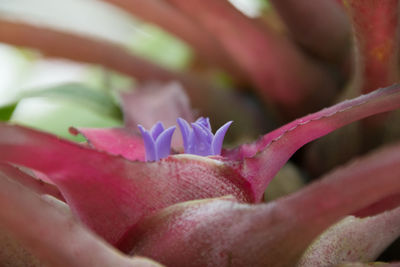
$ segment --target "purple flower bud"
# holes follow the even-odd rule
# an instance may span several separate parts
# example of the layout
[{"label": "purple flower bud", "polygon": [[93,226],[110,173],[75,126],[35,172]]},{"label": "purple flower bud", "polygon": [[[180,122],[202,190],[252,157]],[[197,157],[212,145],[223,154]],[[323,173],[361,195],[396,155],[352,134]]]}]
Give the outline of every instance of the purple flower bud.
[{"label": "purple flower bud", "polygon": [[214,134],[212,133],[209,118],[201,117],[195,121],[197,122],[191,123],[192,128],[187,121],[181,118],[178,118],[177,121],[181,131],[183,139],[185,153],[189,154],[193,154],[203,156],[216,155],[220,155],[225,134],[232,122],[231,120],[225,124]]},{"label": "purple flower bud", "polygon": [[206,118],[203,117],[199,117],[196,121],[195,123],[203,126],[206,128],[210,131],[211,131],[211,127],[210,122],[208,117]]},{"label": "purple flower bud", "polygon": [[138,126],[143,138],[146,154],[146,161],[157,161],[170,155],[170,151],[171,143],[171,139],[175,129],[176,129],[176,125],[165,130],[163,125],[161,122],[157,122],[148,132],[143,126],[139,125]]}]

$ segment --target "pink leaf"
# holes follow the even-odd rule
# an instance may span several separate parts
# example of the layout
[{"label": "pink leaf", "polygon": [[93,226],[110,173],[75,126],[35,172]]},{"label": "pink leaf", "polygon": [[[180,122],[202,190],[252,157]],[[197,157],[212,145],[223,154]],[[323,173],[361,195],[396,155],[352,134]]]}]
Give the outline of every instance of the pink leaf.
[{"label": "pink leaf", "polygon": [[136,160],[141,161],[145,161],[145,150],[142,137],[137,132],[127,128],[80,128],[78,129],[74,128],[70,128],[70,132],[75,135],[80,133],[87,139],[89,146],[98,150],[107,152],[113,155],[119,155],[129,160],[135,161]]},{"label": "pink leaf", "polygon": [[43,200],[31,191],[16,183],[10,180],[4,175],[0,173],[0,225],[9,231],[22,244],[37,257],[47,266],[115,266],[161,266],[153,262],[142,259],[130,259],[124,256],[101,240],[80,224],[67,212],[60,210]]},{"label": "pink leaf", "polygon": [[376,215],[383,212],[383,211],[393,209],[399,206],[400,206],[400,194],[396,194],[394,195],[388,196],[378,202],[374,203],[373,204],[362,209],[353,214],[354,215],[358,217],[364,217]]},{"label": "pink leaf", "polygon": [[196,199],[215,197],[230,194],[243,201],[252,202],[254,199],[249,184],[230,167],[215,159],[190,155],[183,155],[171,156],[164,160],[152,163],[138,162],[131,162],[120,157],[114,156],[59,139],[51,135],[27,129],[22,127],[0,124],[0,161],[8,161],[38,170],[46,174],[57,186],[63,194],[67,202],[80,219],[111,243],[116,244],[136,223],[140,218],[160,209],[179,202]]},{"label": "pink leaf", "polygon": [[400,236],[400,206],[394,210],[390,211],[371,217],[361,219],[356,217],[350,216],[346,217],[338,223],[331,227],[321,235],[318,238],[307,250],[298,264],[298,266],[330,266],[346,262],[352,262],[356,261],[363,262],[374,261],[384,249]]},{"label": "pink leaf", "polygon": [[[398,180],[400,173],[400,143],[357,161],[327,176],[323,179],[289,196],[267,204],[254,205],[240,204],[230,200],[204,200],[178,204],[163,210],[139,223],[138,234],[131,240],[132,254],[143,255],[149,256],[169,266],[227,266],[294,266],[311,241],[329,226],[344,216],[391,195],[400,193],[400,184]],[[395,226],[395,220],[390,223]],[[398,219],[398,211],[395,217]]]},{"label": "pink leaf", "polygon": [[11,165],[0,162],[0,172],[4,175],[14,179],[21,184],[29,188],[38,194],[43,195],[47,194],[52,196],[60,200],[64,201],[64,199],[57,187],[53,185],[33,177],[22,171],[16,167]]},{"label": "pink leaf", "polygon": [[269,182],[295,151],[305,144],[329,133],[345,125],[372,115],[396,109],[400,107],[400,85],[395,85],[390,87],[377,90],[366,95],[363,95],[354,99],[345,101],[338,104],[315,113],[296,120],[266,135],[253,144],[248,145],[244,145],[235,150],[225,152],[225,156],[233,160],[245,159],[242,167],[242,174],[252,184],[257,200],[261,198]]}]

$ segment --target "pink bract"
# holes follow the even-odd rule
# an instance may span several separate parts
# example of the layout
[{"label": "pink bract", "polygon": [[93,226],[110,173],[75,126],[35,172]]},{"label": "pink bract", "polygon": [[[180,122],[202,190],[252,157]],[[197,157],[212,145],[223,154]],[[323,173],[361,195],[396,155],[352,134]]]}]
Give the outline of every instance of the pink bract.
[{"label": "pink bract", "polygon": [[396,85],[342,103],[295,121],[265,136],[253,145],[245,145],[221,158],[211,158],[187,155],[171,156],[164,160],[152,163],[133,161],[59,139],[53,136],[17,126],[0,125],[0,160],[22,165],[43,172],[59,189],[72,209],[82,221],[112,244],[117,244],[126,238],[127,232],[132,233],[138,220],[158,210],[183,201],[232,195],[238,200],[244,202],[259,202],[269,182],[295,151],[303,145],[342,126],[370,115],[395,109],[400,106],[400,87]]}]

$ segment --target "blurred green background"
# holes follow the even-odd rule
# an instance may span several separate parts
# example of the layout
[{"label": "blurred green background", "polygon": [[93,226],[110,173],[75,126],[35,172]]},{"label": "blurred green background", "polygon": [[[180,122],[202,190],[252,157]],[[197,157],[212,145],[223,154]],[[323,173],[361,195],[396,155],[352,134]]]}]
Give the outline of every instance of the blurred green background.
[{"label": "blurred green background", "polygon": [[[68,132],[69,126],[84,127],[109,127],[122,125],[122,117],[119,107],[118,91],[134,88],[134,80],[109,71],[101,67],[73,62],[68,60],[44,58],[36,51],[0,44],[0,120],[14,122],[47,131],[72,140],[81,141],[82,137],[71,136]],[[9,20],[26,22],[103,39],[123,45],[131,51],[169,69],[180,70],[186,69],[193,59],[192,50],[184,43],[155,26],[143,22],[114,7],[100,1],[94,0],[8,0],[0,2],[0,16]],[[265,0],[230,0],[234,5],[248,16],[257,17],[269,6]]]}]

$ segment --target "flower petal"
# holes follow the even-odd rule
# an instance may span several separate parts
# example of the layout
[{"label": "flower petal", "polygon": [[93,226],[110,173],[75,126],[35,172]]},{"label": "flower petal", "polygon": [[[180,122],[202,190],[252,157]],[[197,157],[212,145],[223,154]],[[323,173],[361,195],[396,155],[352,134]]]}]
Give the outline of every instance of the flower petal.
[{"label": "flower petal", "polygon": [[156,161],[157,159],[157,153],[156,148],[155,141],[152,136],[143,126],[139,125],[138,126],[138,127],[142,135],[143,140],[145,148],[146,153],[146,161]]},{"label": "flower petal", "polygon": [[172,126],[174,127],[171,127],[162,132],[158,137],[156,141],[157,159],[158,160],[169,156],[170,154],[171,146],[171,142],[172,136],[176,128],[176,126]]},{"label": "flower petal", "polygon": [[181,118],[178,118],[177,121],[178,124],[180,129],[183,141],[185,154],[186,153],[191,153],[190,145],[192,142],[191,137],[191,133],[192,129],[190,127],[189,123],[185,120]]},{"label": "flower petal", "polygon": [[213,139],[213,135],[208,129],[203,126],[199,125],[196,123],[192,123],[192,126],[194,137],[192,141],[193,143],[194,151],[193,151],[195,155],[206,156],[212,155],[212,151],[211,144]]},{"label": "flower petal", "polygon": [[204,127],[210,131],[210,132],[212,131],[210,122],[208,117],[204,118],[205,117],[202,117],[198,118],[195,122],[195,123],[200,125]]},{"label": "flower petal", "polygon": [[164,131],[164,126],[162,122],[158,121],[154,126],[153,125],[150,131],[151,137],[152,135],[153,140],[156,140],[160,134]]},{"label": "flower petal", "polygon": [[225,135],[228,129],[232,123],[234,121],[229,121],[219,128],[215,134],[215,135],[212,142],[212,149],[213,155],[220,155],[221,153],[223,142]]}]

